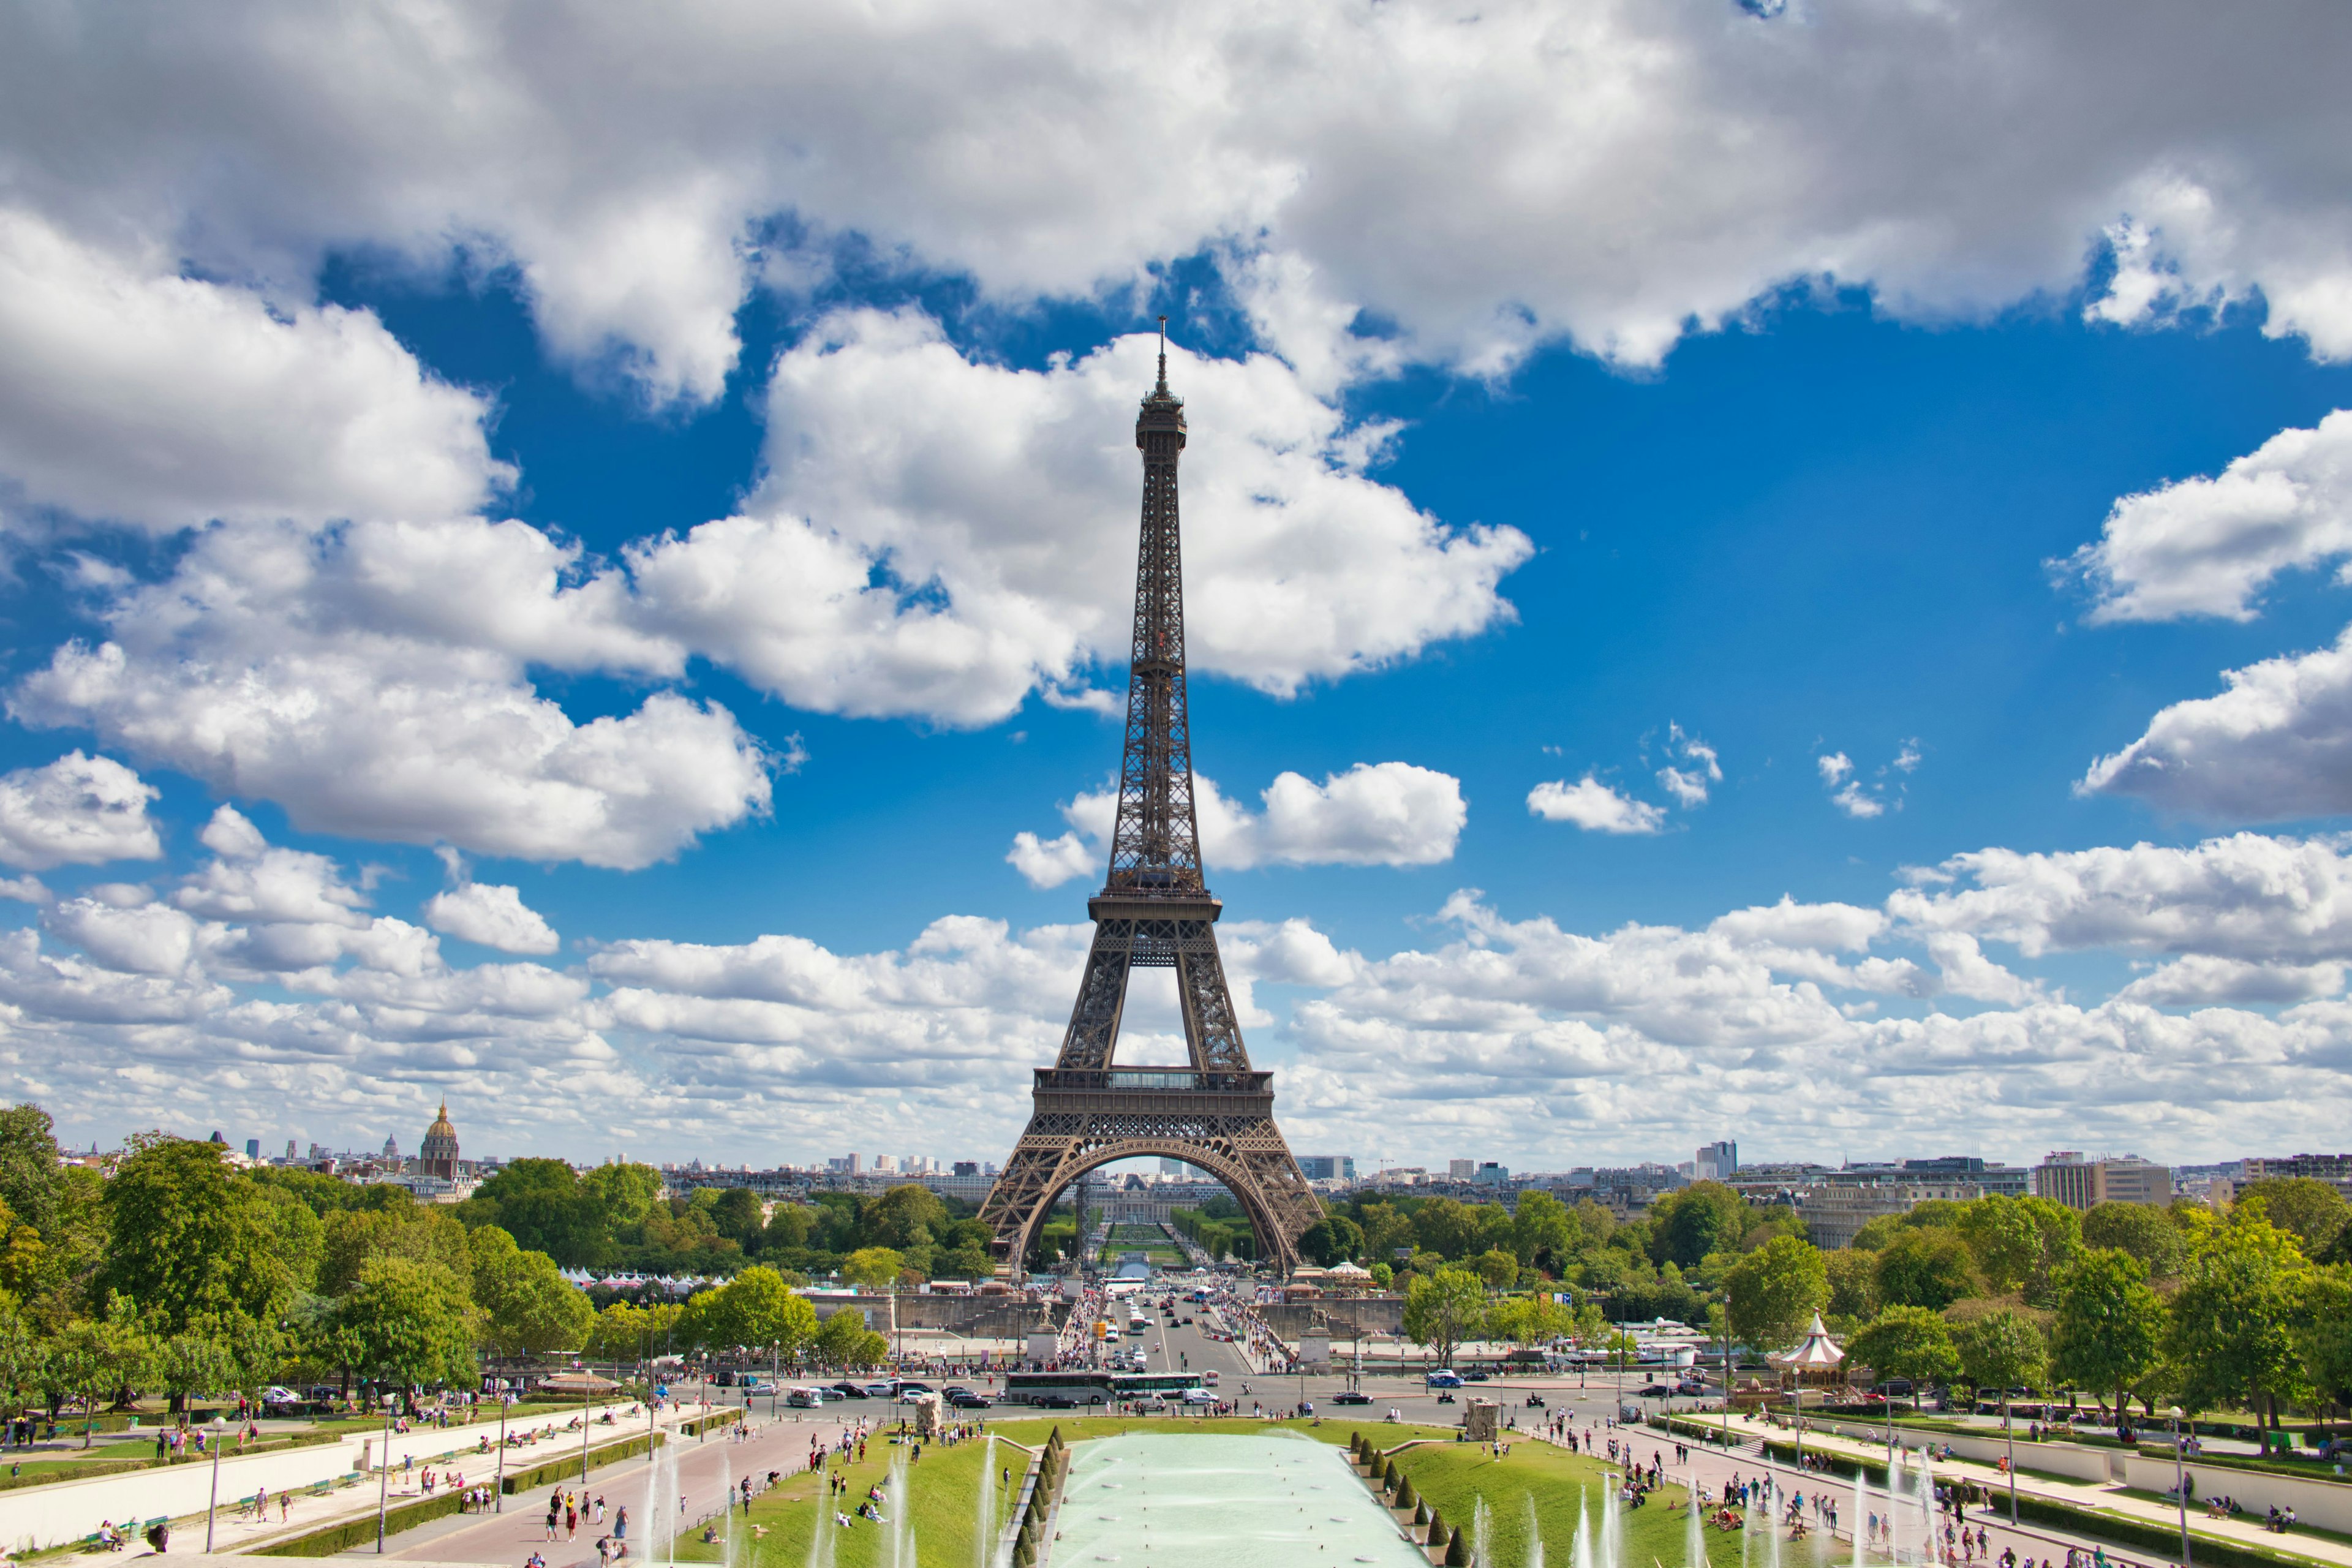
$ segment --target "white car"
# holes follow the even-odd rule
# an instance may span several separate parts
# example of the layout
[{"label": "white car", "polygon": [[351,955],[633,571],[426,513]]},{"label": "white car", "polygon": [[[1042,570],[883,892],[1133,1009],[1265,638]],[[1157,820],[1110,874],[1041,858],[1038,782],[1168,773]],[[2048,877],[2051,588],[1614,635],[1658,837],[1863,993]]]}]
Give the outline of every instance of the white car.
[{"label": "white car", "polygon": [[1194,1387],[1184,1390],[1181,1402],[1187,1405],[1209,1405],[1218,1403],[1219,1396],[1206,1388]]}]

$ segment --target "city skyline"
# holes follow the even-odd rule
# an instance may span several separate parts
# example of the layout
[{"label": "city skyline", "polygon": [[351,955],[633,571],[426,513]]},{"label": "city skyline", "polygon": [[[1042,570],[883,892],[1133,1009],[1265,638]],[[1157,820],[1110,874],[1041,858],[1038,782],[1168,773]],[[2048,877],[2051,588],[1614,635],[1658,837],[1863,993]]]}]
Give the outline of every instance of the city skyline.
[{"label": "city skyline", "polygon": [[[2352,174],[2326,72],[2352,21],[2328,7],[2177,14],[2126,29],[2012,4],[1967,12],[1720,0],[1594,11],[1568,32],[1554,7],[1221,10],[1076,28],[1024,11],[668,17],[656,41],[610,16],[361,9],[349,28],[294,24],[257,0],[205,22],[134,9],[66,30],[1,18],[0,576],[0,1097],[43,1103],[74,1148],[152,1128],[278,1145],[334,1126],[414,1139],[446,1097],[470,1148],[728,1160],[946,1146],[1003,1161],[1066,1028],[1108,866],[1136,556],[1136,421],[1164,317],[1187,421],[1183,575],[1201,847],[1234,1011],[1290,1146],[1402,1163],[1680,1163],[1712,1142],[1833,1163],[1970,1147],[2134,1151],[2178,1165],[2313,1146],[2352,1120]],[[1181,1057],[1175,991],[1154,972],[1128,998],[1122,1066]]]}]

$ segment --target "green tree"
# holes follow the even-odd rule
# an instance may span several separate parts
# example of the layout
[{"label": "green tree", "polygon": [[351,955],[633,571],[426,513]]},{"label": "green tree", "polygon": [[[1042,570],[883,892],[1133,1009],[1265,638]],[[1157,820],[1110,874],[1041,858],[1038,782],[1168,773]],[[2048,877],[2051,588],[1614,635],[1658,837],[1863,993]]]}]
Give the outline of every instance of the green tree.
[{"label": "green tree", "polygon": [[1653,1263],[1673,1262],[1684,1269],[1696,1268],[1711,1252],[1736,1250],[1750,1226],[1748,1207],[1740,1194],[1724,1184],[1703,1180],[1664,1196],[1653,1205],[1648,1251]]},{"label": "green tree", "polygon": [[1369,1271],[1376,1288],[1384,1291],[1391,1289],[1395,1277],[1394,1268],[1389,1261],[1381,1260],[1370,1264]]},{"label": "green tree", "polygon": [[448,1271],[407,1257],[385,1256],[369,1260],[351,1291],[335,1305],[335,1325],[349,1331],[353,1366],[366,1375],[397,1384],[468,1384],[476,1376],[474,1313],[461,1282]]},{"label": "green tree", "polygon": [[1849,1361],[1872,1368],[1879,1378],[1906,1378],[1922,1386],[1944,1384],[1959,1373],[1958,1358],[1948,1326],[1938,1313],[1918,1306],[1898,1305],[1887,1307],[1847,1344]]},{"label": "green tree", "polygon": [[806,1300],[792,1292],[779,1272],[766,1266],[752,1266],[712,1294],[717,1299],[709,1316],[709,1329],[722,1344],[790,1353],[814,1340],[818,1328],[814,1310]]},{"label": "green tree", "polygon": [[2316,1258],[2328,1249],[2352,1215],[2352,1209],[2330,1184],[2310,1178],[2271,1178],[2250,1184],[2237,1194],[2232,1210],[2261,1217],[2273,1226],[2291,1233],[2306,1257]]},{"label": "green tree", "polygon": [[[93,1415],[101,1398],[143,1380],[153,1356],[153,1342],[141,1328],[129,1298],[116,1294],[105,1317],[75,1319],[54,1337],[37,1370],[37,1382],[53,1396],[78,1396]],[[85,1418],[82,1447],[90,1448],[94,1421]]]},{"label": "green tree", "polygon": [[1950,1303],[1979,1293],[1980,1288],[1972,1250],[1957,1232],[1941,1228],[1912,1228],[1900,1231],[1879,1251],[1874,1279],[1878,1298],[1889,1307],[1914,1307],[1938,1312]]},{"label": "green tree", "polygon": [[1478,1256],[1474,1264],[1475,1270],[1482,1280],[1490,1289],[1500,1290],[1507,1289],[1516,1283],[1519,1273],[1518,1259],[1510,1252],[1499,1247],[1492,1247]]},{"label": "green tree", "polygon": [[545,1252],[564,1268],[593,1267],[604,1262],[614,1245],[604,1199],[583,1182],[567,1163],[551,1159],[521,1159],[509,1163],[482,1184],[461,1207],[461,1218],[468,1227],[492,1223],[505,1228],[523,1249]]},{"label": "green tree", "polygon": [[1993,1294],[2020,1292],[2041,1264],[2042,1233],[2015,1198],[1990,1194],[1964,1205],[1956,1227],[1969,1247],[1984,1282]]},{"label": "green tree", "polygon": [[2056,1276],[2055,1321],[2050,1347],[2055,1375],[2071,1384],[2114,1393],[2117,1409],[2122,1409],[2126,1394],[2157,1364],[2165,1329],[2164,1305],[2147,1281],[2147,1268],[2127,1251],[2114,1247],[2085,1250]]},{"label": "green tree", "polygon": [[0,1295],[0,1399],[10,1412],[20,1407],[23,1393],[36,1384],[47,1350],[43,1339],[15,1300]]},{"label": "green tree", "polygon": [[1724,1276],[1733,1333],[1758,1350],[1777,1350],[1794,1343],[1806,1331],[1813,1315],[1829,1304],[1830,1291],[1823,1254],[1806,1241],[1782,1234],[1739,1260]]},{"label": "green tree", "polygon": [[614,1162],[591,1170],[580,1178],[581,1184],[599,1204],[608,1230],[643,1225],[658,1199],[663,1181],[657,1170],[644,1164]]},{"label": "green tree", "polygon": [[2306,1382],[2324,1398],[2336,1405],[2352,1405],[2352,1269],[2340,1266],[2314,1271],[2307,1279],[2294,1336]]},{"label": "green tree", "polygon": [[184,1411],[190,1394],[223,1392],[236,1383],[236,1369],[226,1346],[209,1331],[184,1330],[155,1343],[146,1374],[170,1395],[169,1409],[175,1414]]},{"label": "green tree", "polygon": [[838,1368],[858,1364],[865,1341],[874,1337],[856,1310],[837,1309],[820,1324],[814,1340],[814,1352],[821,1362]]},{"label": "green tree", "polygon": [[500,1356],[541,1355],[556,1350],[577,1351],[585,1345],[596,1315],[585,1295],[563,1278],[548,1254],[522,1250],[503,1228],[486,1225],[467,1237],[470,1268],[470,1292],[484,1342]]},{"label": "green tree", "polygon": [[1875,1286],[1876,1256],[1872,1252],[1848,1247],[1823,1254],[1824,1273],[1830,1294],[1825,1312],[1833,1320],[1843,1320],[1848,1331],[1875,1316],[1880,1305]]},{"label": "green tree", "polygon": [[953,1223],[944,1203],[927,1188],[918,1184],[904,1184],[891,1188],[865,1206],[858,1215],[858,1238],[861,1246],[891,1249],[905,1254],[935,1243]]},{"label": "green tree", "polygon": [[1355,1221],[1341,1214],[1331,1213],[1319,1219],[1301,1235],[1298,1245],[1301,1255],[1317,1265],[1326,1267],[1361,1256],[1365,1243],[1364,1233]]},{"label": "green tree", "polygon": [[857,1249],[844,1261],[839,1273],[845,1281],[869,1292],[881,1293],[895,1290],[906,1265],[903,1255],[887,1247],[868,1247]]},{"label": "green tree", "polygon": [[1427,1276],[1416,1276],[1407,1292],[1402,1316],[1404,1334],[1415,1342],[1431,1347],[1441,1365],[1450,1367],[1456,1348],[1463,1341],[1475,1335],[1483,1325],[1486,1289],[1479,1275],[1464,1268],[1442,1266]]},{"label": "green tree", "polygon": [[20,1103],[0,1112],[0,1200],[18,1222],[31,1227],[45,1239],[50,1238],[61,1221],[66,1183],[61,1173],[60,1152],[55,1140],[53,1121],[38,1104]]},{"label": "green tree", "polygon": [[2049,1361],[2048,1346],[2039,1327],[2027,1315],[2010,1308],[2001,1308],[1958,1326],[1952,1334],[1962,1379],[1978,1391],[2041,1386]]},{"label": "green tree", "polygon": [[2114,1201],[2099,1204],[2082,1217],[2082,1244],[2087,1248],[2118,1248],[2140,1261],[2151,1280],[2176,1278],[2186,1254],[2186,1243],[2181,1232],[2164,1209],[2149,1205]]},{"label": "green tree", "polygon": [[769,1250],[794,1249],[809,1246],[815,1215],[813,1206],[802,1204],[779,1202],[770,1215],[763,1235],[763,1247]]},{"label": "green tree", "polygon": [[1513,1248],[1523,1265],[1541,1268],[1556,1276],[1562,1274],[1585,1242],[1583,1233],[1571,1212],[1550,1193],[1531,1190],[1519,1194],[1513,1214]]},{"label": "green tree", "polygon": [[712,1206],[711,1215],[719,1234],[748,1248],[763,1238],[765,1223],[761,1200],[748,1189],[731,1188],[721,1192]]},{"label": "green tree", "polygon": [[2305,1386],[2293,1334],[2311,1272],[2293,1233],[2273,1226],[2256,1212],[2251,1215],[2233,1214],[2231,1223],[2193,1252],[2184,1268],[2180,1287],[2172,1296],[2166,1353],[2183,1372],[2185,1402],[2207,1408],[2225,1396],[2243,1396],[2276,1427],[2278,1402],[2294,1397]]},{"label": "green tree", "polygon": [[368,1263],[382,1257],[402,1257],[445,1271],[459,1279],[469,1279],[475,1263],[465,1227],[446,1210],[408,1201],[404,1197],[374,1208],[330,1212],[323,1222],[316,1285],[321,1293],[339,1297],[351,1289]]},{"label": "green tree", "polygon": [[1568,1333],[1573,1325],[1573,1316],[1548,1292],[1538,1291],[1528,1296],[1509,1298],[1494,1303],[1487,1310],[1486,1331],[1488,1337],[1507,1340],[1522,1347],[1534,1348],[1548,1344]]},{"label": "green tree", "polygon": [[104,1202],[110,1239],[98,1289],[129,1296],[142,1315],[169,1333],[184,1330],[194,1316],[236,1310],[273,1321],[293,1295],[292,1271],[278,1252],[275,1210],[254,1184],[227,1163],[224,1146],[146,1133],[132,1139],[132,1152],[105,1187]]}]

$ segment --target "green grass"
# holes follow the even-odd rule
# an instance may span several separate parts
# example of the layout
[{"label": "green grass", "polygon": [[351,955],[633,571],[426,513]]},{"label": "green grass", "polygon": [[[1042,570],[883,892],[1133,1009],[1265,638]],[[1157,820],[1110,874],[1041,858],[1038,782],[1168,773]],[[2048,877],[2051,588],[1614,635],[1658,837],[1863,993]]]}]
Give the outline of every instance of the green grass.
[{"label": "green grass", "polygon": [[[990,1447],[982,1439],[949,1447],[926,1444],[921,1460],[909,1465],[910,1500],[890,1496],[883,1510],[895,1519],[901,1506],[909,1506],[919,1563],[964,1568],[974,1561],[974,1540],[981,1468]],[[818,1521],[817,1479],[804,1472],[756,1499],[748,1515],[738,1510],[733,1515],[735,1568],[798,1568],[809,1562],[812,1536]],[[831,1525],[835,1568],[882,1568],[890,1554],[890,1527],[858,1519],[848,1531]],[[868,1488],[887,1479],[891,1456],[903,1450],[884,1441],[870,1442],[866,1461],[845,1466],[850,1489],[838,1509],[853,1515]],[[1001,1444],[995,1447],[998,1467],[1013,1471],[1013,1489],[1000,1489],[997,1524],[1007,1519],[1029,1458]],[[679,1562],[719,1562],[726,1554],[724,1544],[704,1545],[698,1531],[673,1553]],[[845,1473],[837,1455],[828,1466],[828,1474]]]}]

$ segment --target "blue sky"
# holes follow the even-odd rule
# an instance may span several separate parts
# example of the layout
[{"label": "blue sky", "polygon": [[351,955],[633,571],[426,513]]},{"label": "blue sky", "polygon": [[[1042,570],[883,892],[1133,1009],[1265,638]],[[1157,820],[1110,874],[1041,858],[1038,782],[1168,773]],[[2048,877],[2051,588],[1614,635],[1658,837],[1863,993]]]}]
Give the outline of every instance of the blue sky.
[{"label": "blue sky", "polygon": [[[0,119],[0,518],[9,552],[0,1072],[82,1142],[152,1126],[359,1147],[414,1136],[444,1094],[474,1149],[772,1163],[848,1151],[1001,1158],[1067,1013],[1111,771],[1139,481],[1129,426],[1163,310],[1192,423],[1185,484],[1197,765],[1222,802],[1203,826],[1254,1054],[1279,1069],[1293,1144],[1421,1163],[1469,1154],[1536,1169],[1688,1154],[1717,1135],[1764,1159],[2116,1148],[2188,1162],[2324,1142],[2347,1105],[2352,683],[2339,566],[2351,551],[2352,261],[2340,138],[2287,87],[2206,69],[2299,24],[2170,15],[2116,58],[2095,32],[2020,11],[2002,58],[1949,59],[1944,21],[1864,4],[1751,16],[1730,5],[1496,12],[1456,35],[1435,11],[1311,9],[1283,24],[1308,64],[1270,107],[1245,14],[1119,21],[1081,50],[1045,10],[898,18],[697,15],[655,43],[591,18],[376,19],[414,51],[256,4],[197,45],[163,25],[16,38],[18,104]],[[1129,1059],[1168,1050],[1169,1009],[1140,999]]]}]

